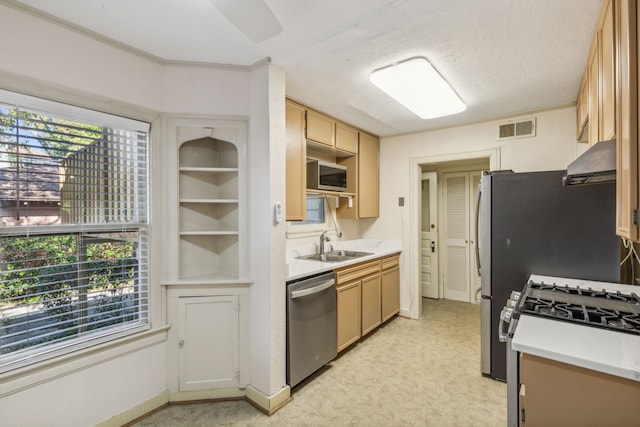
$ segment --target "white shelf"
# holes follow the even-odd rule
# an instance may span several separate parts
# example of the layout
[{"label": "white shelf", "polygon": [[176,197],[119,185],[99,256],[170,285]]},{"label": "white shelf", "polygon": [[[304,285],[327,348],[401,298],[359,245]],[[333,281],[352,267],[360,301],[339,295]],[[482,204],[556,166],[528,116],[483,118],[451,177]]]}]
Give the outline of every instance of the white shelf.
[{"label": "white shelf", "polygon": [[229,231],[209,230],[210,231],[204,230],[195,230],[191,231],[187,230],[180,231],[180,236],[212,236],[239,235],[239,231]]},{"label": "white shelf", "polygon": [[179,170],[181,172],[205,173],[229,173],[238,172],[238,168],[228,168],[206,167],[180,167]]},{"label": "white shelf", "polygon": [[189,198],[187,199],[180,199],[180,203],[209,204],[230,204],[239,203],[238,199],[207,199],[193,198]]}]

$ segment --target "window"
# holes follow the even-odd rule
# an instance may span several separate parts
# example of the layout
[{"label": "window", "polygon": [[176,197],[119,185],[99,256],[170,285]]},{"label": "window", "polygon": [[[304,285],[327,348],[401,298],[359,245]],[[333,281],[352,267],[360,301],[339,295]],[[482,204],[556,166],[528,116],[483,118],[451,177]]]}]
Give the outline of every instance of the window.
[{"label": "window", "polygon": [[333,229],[337,230],[336,217],[335,219],[336,202],[335,198],[330,196],[311,194],[306,195],[306,221],[288,221],[286,230],[287,238],[297,239],[298,238],[305,238],[318,235],[319,233]]},{"label": "window", "polygon": [[147,329],[149,325],[148,294],[148,252],[147,235],[148,213],[147,164],[148,124],[40,99],[0,91],[0,372]]},{"label": "window", "polygon": [[300,221],[294,222],[291,224],[295,226],[312,224],[323,225],[325,224],[325,199],[323,196],[311,195],[306,197],[306,221]]}]

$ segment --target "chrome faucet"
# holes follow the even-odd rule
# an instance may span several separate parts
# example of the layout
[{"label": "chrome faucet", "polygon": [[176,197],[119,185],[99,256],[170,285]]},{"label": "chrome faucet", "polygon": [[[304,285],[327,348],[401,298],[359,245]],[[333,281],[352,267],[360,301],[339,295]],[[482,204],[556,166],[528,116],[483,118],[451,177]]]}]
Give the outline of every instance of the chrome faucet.
[{"label": "chrome faucet", "polygon": [[327,231],[325,231],[321,233],[319,240],[319,254],[324,254],[325,248],[324,243],[330,241],[331,239],[327,236],[326,235]]}]

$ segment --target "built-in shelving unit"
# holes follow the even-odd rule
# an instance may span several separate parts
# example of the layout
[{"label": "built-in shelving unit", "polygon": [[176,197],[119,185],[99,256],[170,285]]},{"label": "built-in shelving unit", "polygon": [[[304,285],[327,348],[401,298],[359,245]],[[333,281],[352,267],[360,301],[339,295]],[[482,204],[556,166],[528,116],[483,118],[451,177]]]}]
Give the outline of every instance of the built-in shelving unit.
[{"label": "built-in shelving unit", "polygon": [[250,272],[247,240],[248,232],[247,209],[249,196],[247,182],[247,152],[248,124],[247,119],[204,117],[168,117],[166,121],[166,144],[161,151],[166,169],[161,177],[165,210],[156,214],[164,217],[168,229],[160,231],[165,257],[162,283],[166,290],[167,323],[172,325],[167,334],[168,391],[179,400],[196,399],[211,395],[222,396],[248,382],[247,356],[249,345],[249,335],[242,325],[248,325]]},{"label": "built-in shelving unit", "polygon": [[241,275],[240,254],[241,222],[240,207],[241,201],[239,158],[240,154],[237,144],[237,131],[204,126],[200,127],[178,127],[178,219],[178,252],[177,279],[188,282],[201,281],[214,283],[221,282],[237,281]]},{"label": "built-in shelving unit", "polygon": [[184,279],[195,278],[238,277],[238,170],[237,165],[238,153],[236,147],[232,143],[208,137],[182,142],[179,150],[180,258],[180,278]]}]

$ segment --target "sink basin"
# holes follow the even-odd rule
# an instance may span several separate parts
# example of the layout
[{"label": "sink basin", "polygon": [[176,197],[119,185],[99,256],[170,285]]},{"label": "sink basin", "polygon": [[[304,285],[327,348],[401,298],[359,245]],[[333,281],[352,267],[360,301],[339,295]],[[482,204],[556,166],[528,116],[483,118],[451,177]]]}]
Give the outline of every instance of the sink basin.
[{"label": "sink basin", "polygon": [[297,257],[298,259],[309,260],[313,260],[323,262],[338,262],[345,261],[373,254],[373,253],[353,251],[337,250],[336,250],[322,254],[315,254]]},{"label": "sink basin", "polygon": [[356,258],[371,255],[373,255],[373,253],[365,252],[354,251],[342,250],[334,250],[332,251],[327,253],[327,254],[336,255],[342,256],[350,258]]}]

